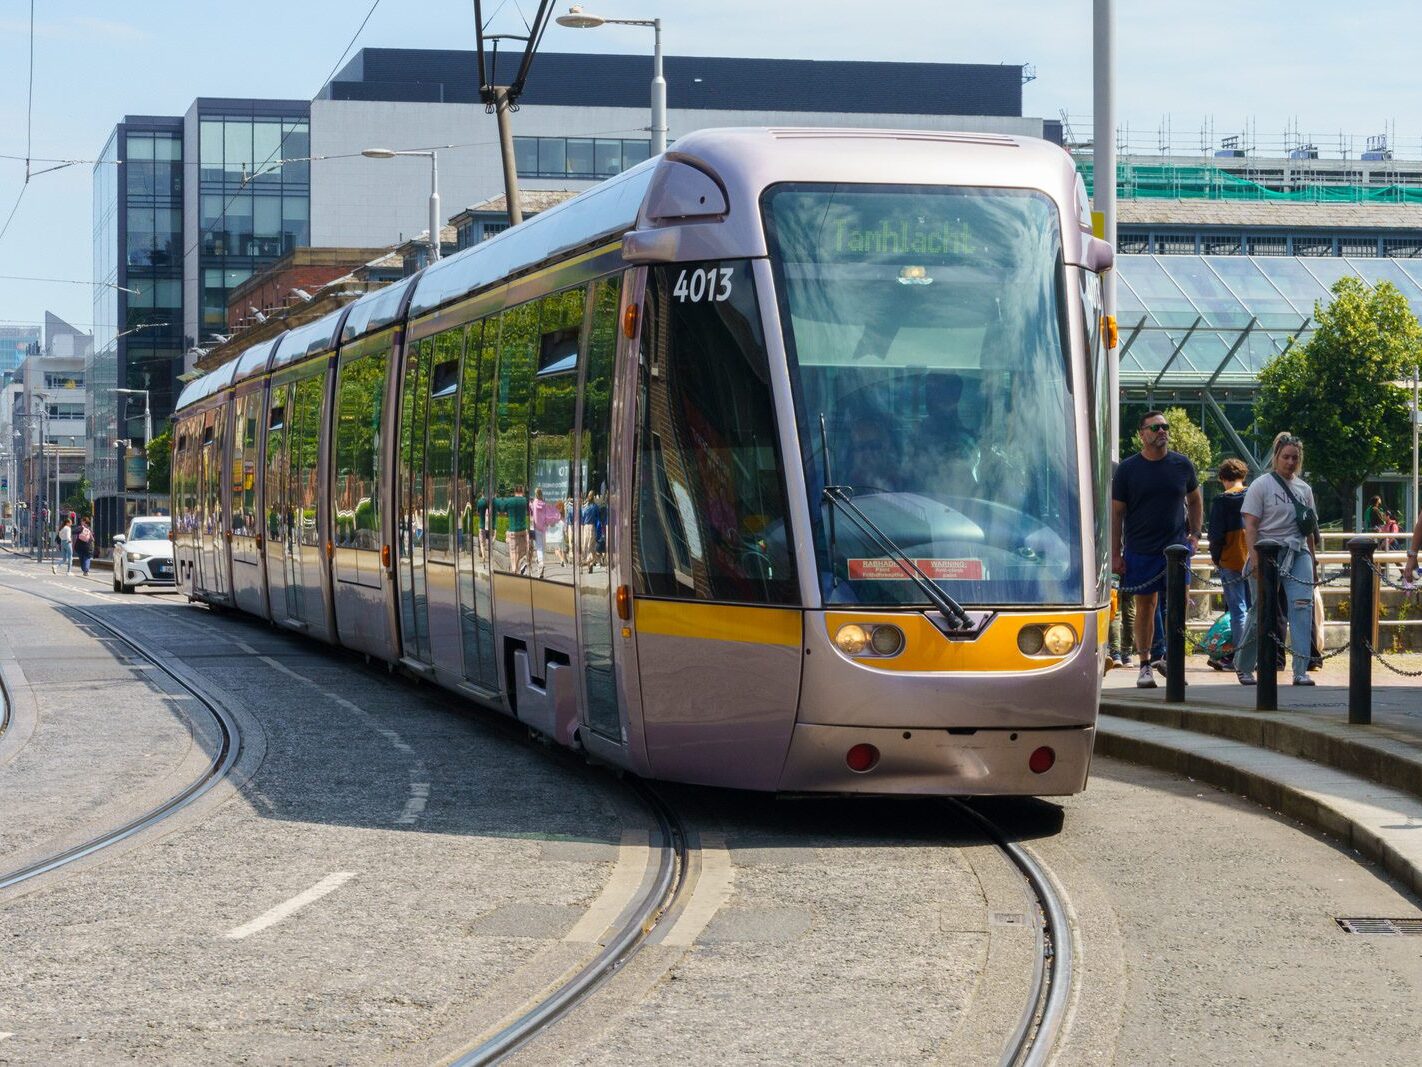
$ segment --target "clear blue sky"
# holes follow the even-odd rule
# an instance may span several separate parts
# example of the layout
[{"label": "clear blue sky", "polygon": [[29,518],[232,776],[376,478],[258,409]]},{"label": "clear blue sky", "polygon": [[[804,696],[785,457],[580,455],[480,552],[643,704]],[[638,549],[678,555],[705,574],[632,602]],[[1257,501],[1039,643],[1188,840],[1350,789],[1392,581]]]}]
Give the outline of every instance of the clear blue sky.
[{"label": "clear blue sky", "polygon": [[[1392,119],[1407,156],[1422,156],[1415,5],[1395,0],[1374,0],[1361,18],[1350,6],[1309,0],[1257,0],[1241,5],[1221,0],[1168,4],[1118,1],[1119,114],[1137,148],[1155,145],[1156,130],[1168,116],[1177,148],[1198,149],[1200,127],[1212,119],[1216,136],[1237,131],[1253,116],[1260,141],[1278,143],[1293,120],[1327,150],[1342,131],[1360,135],[1381,132]],[[31,155],[92,160],[122,114],[181,114],[195,96],[311,97],[332,69],[370,7],[370,0],[246,0],[240,5],[174,0],[36,0]],[[931,0],[869,4],[854,0],[718,0],[714,3],[669,3],[664,0],[584,0],[586,9],[612,17],[663,16],[666,50],[672,54],[783,56],[788,58],[1033,63],[1039,76],[1024,91],[1024,113],[1055,118],[1063,107],[1088,130],[1091,105],[1091,0],[1011,0],[973,5]],[[87,280],[91,273],[91,174],[85,164],[34,177],[0,246],[0,274]],[[472,0],[382,0],[354,46],[473,47]],[[0,156],[25,156],[29,50],[29,0],[0,0]],[[87,328],[91,317],[89,286],[0,280],[0,321],[39,320],[47,309]],[[579,31],[552,26],[544,40],[545,50],[631,52],[650,50],[650,32],[629,27]],[[24,174],[23,161],[0,157],[0,224],[16,200]],[[513,30],[534,0],[506,0],[497,29]]]}]

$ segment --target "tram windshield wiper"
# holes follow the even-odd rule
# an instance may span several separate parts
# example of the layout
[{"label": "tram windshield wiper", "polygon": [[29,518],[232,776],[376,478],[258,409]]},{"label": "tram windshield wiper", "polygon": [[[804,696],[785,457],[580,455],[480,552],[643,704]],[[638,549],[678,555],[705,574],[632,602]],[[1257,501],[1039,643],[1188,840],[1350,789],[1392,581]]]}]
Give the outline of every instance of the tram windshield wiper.
[{"label": "tram windshield wiper", "polygon": [[840,507],[859,529],[900,565],[923,593],[937,608],[952,629],[972,629],[975,625],[960,604],[936,585],[921,569],[852,499],[853,487],[844,485],[826,485],[823,490],[823,498],[830,502],[832,515],[834,506]]}]

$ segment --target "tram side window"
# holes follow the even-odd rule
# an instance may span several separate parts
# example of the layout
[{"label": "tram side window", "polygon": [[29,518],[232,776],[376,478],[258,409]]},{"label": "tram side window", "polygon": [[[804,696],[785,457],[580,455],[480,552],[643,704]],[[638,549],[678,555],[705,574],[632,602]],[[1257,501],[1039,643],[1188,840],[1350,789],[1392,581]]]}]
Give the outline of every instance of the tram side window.
[{"label": "tram side window", "polygon": [[433,338],[433,362],[429,374],[430,399],[428,413],[427,461],[428,496],[426,522],[426,557],[453,562],[453,496],[456,408],[464,330],[456,327]]},{"label": "tram side window", "polygon": [[304,545],[318,545],[316,505],[318,493],[318,451],[323,375],[318,374],[298,381],[294,387],[295,410],[289,441],[291,488],[290,506],[298,542]]},{"label": "tram side window", "polygon": [[1098,582],[1097,595],[1098,603],[1104,603],[1109,598],[1110,578],[1110,514],[1109,491],[1112,458],[1110,444],[1111,399],[1109,392],[1108,350],[1102,335],[1102,288],[1100,278],[1093,273],[1081,271],[1081,293],[1086,339],[1087,364],[1091,367],[1094,403],[1092,434],[1096,484],[1095,488],[1094,525]]},{"label": "tram side window", "polygon": [[[531,463],[530,499],[542,494],[546,554],[565,559],[572,535],[574,513],[573,440],[575,428],[579,342],[587,295],[585,286],[550,295],[541,301],[537,362],[530,441]],[[544,572],[550,579],[570,584],[573,576],[569,568],[558,566]]]},{"label": "tram side window", "polygon": [[495,457],[496,529],[504,531],[511,522],[516,528],[527,521],[526,505],[514,502],[515,491],[529,484],[529,454],[530,404],[538,341],[538,301],[532,301],[506,311],[502,314],[499,354],[499,372],[495,413],[497,432]]},{"label": "tram side window", "polygon": [[498,318],[492,318],[470,324],[467,328],[461,386],[459,444],[459,491],[460,525],[464,550],[472,550],[477,536],[485,529],[487,521],[489,465],[489,421],[493,395],[495,358],[498,333]]},{"label": "tram side window", "polygon": [[190,419],[184,465],[184,511],[187,529],[190,533],[196,532],[198,528],[198,481],[197,474],[201,432],[201,417]]},{"label": "tram side window", "polygon": [[380,541],[379,499],[376,487],[380,457],[381,423],[387,364],[386,354],[382,351],[351,360],[340,368],[340,377],[336,434],[336,483],[334,490],[336,509],[336,540],[341,546],[367,550],[377,550]]},{"label": "tram side window", "polygon": [[[609,452],[614,364],[617,344],[621,277],[615,276],[594,283],[583,397],[583,431],[579,460],[580,478],[578,486],[580,508],[592,507],[591,515],[605,514],[609,492]],[[597,538],[598,532],[595,522],[590,536]],[[594,551],[611,551],[611,545]]]},{"label": "tram side window", "polygon": [[267,415],[267,441],[266,450],[267,466],[264,498],[266,511],[266,533],[269,540],[280,543],[283,535],[282,503],[285,497],[283,490],[283,474],[285,462],[286,416],[289,388],[283,385],[272,387],[270,405]]},{"label": "tram side window", "polygon": [[793,604],[799,600],[790,551],[784,485],[768,368],[752,272],[748,260],[679,265],[651,268],[644,304],[638,382],[638,442],[634,564],[639,594],[682,598],[757,603]]}]

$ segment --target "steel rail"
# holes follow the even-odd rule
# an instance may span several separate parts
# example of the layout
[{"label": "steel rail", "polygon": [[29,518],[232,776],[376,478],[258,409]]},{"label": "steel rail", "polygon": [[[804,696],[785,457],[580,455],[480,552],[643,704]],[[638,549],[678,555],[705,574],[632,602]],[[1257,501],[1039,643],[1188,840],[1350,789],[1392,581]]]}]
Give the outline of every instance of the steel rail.
[{"label": "steel rail", "polygon": [[1074,960],[1070,924],[1061,895],[1046,870],[1028,850],[1009,840],[991,820],[964,802],[947,797],[950,804],[976,822],[1019,870],[1037,899],[1042,921],[1037,927],[1037,951],[1031,989],[1024,1010],[1000,1060],[1001,1067],[1041,1067],[1048,1062],[1067,1013]]},{"label": "steel rail", "polygon": [[241,754],[241,736],[236,720],[227,710],[165,664],[158,654],[122,630],[87,609],[70,604],[54,596],[17,586],[7,585],[12,591],[23,593],[73,611],[112,634],[195,698],[215,719],[221,736],[217,750],[202,773],[179,792],[131,821],[53,856],[0,876],[0,892],[61,868],[128,839],[154,826],[186,807],[205,794],[229,773]]},{"label": "steel rail", "polygon": [[517,1019],[467,1053],[453,1061],[454,1067],[479,1067],[501,1060],[550,1027],[626,964],[646,940],[659,921],[688,888],[686,835],[676,812],[649,786],[635,781],[630,786],[655,816],[662,842],[658,869],[652,885],[640,904],[602,951],[554,992]]}]

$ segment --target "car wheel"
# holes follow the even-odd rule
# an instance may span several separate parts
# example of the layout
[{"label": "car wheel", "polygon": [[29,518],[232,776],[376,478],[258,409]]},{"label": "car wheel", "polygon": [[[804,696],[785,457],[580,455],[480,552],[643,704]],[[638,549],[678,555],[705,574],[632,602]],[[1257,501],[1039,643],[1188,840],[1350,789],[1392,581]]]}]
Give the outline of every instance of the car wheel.
[{"label": "car wheel", "polygon": [[113,592],[120,592],[121,588],[121,584],[119,579],[116,575],[112,580]]},{"label": "car wheel", "polygon": [[125,582],[120,581],[120,593],[132,595],[135,587]]}]

